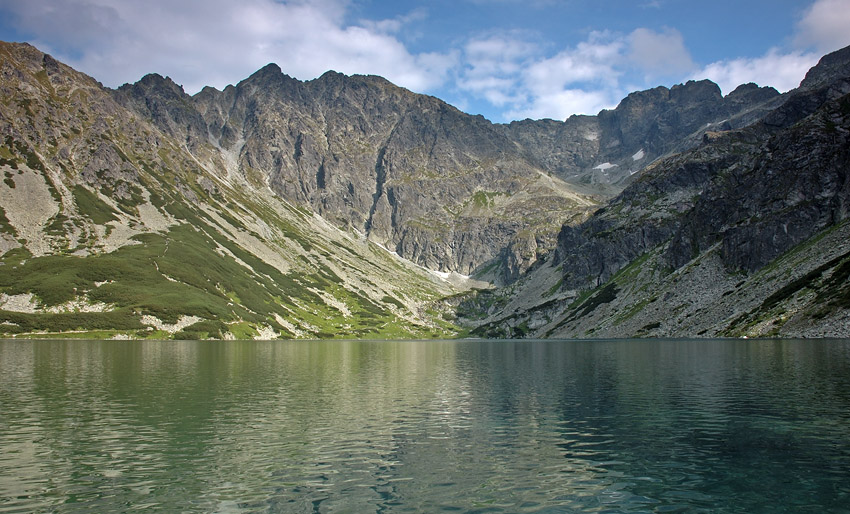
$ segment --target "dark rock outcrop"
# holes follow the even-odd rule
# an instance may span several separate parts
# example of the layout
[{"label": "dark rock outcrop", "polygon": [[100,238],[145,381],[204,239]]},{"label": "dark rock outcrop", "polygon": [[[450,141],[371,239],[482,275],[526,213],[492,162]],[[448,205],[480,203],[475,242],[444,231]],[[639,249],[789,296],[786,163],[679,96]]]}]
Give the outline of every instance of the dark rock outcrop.
[{"label": "dark rock outcrop", "polygon": [[[186,144],[199,160],[204,160],[204,148],[212,144],[231,162],[237,175],[273,190],[288,201],[307,206],[339,226],[348,227],[430,269],[471,274],[485,266],[526,233],[541,233],[540,242],[552,243],[561,224],[582,218],[596,202],[571,190],[569,186],[529,161],[507,134],[481,117],[469,116],[435,98],[411,93],[375,76],[346,76],[332,71],[306,83],[287,76],[272,63],[235,86],[229,86],[223,91],[207,88],[191,98],[170,80],[151,75],[134,85],[125,85],[115,93],[120,101]],[[503,279],[514,277],[531,263],[503,261]]]},{"label": "dark rock outcrop", "polygon": [[729,128],[731,119],[774,99],[779,94],[769,88],[743,87],[724,98],[714,83],[702,81],[632,93],[615,109],[595,116],[574,116],[565,121],[542,120],[495,125],[479,116],[469,116],[435,98],[411,93],[375,76],[347,76],[331,71],[312,81],[302,82],[283,74],[279,67],[271,63],[235,86],[220,91],[207,87],[192,98],[169,79],[154,74],[116,91],[116,99],[185,144],[199,160],[210,159],[209,144],[217,147],[239,176],[271,189],[290,202],[308,206],[339,226],[350,227],[403,256],[431,269],[472,274],[497,260],[502,271],[496,279],[512,281],[552,247],[559,226],[583,220],[598,198],[615,194],[642,168],[663,154],[694,146],[707,126],[720,123]]},{"label": "dark rock outcrop", "polygon": [[[828,287],[831,272],[842,276],[843,249],[827,248],[819,251],[799,250],[802,244],[817,245],[816,239],[839,227],[846,227],[850,200],[850,53],[846,49],[827,56],[808,75],[802,86],[779,99],[750,85],[742,86],[725,98],[732,102],[751,95],[774,106],[756,122],[741,129],[704,132],[700,146],[659,161],[643,171],[631,185],[583,224],[563,227],[553,259],[540,275],[557,271],[561,281],[546,295],[520,286],[503,314],[491,317],[481,328],[482,334],[587,336],[601,322],[609,333],[628,336],[657,332],[666,335],[718,335],[778,330],[792,315],[772,308],[802,289]],[[772,316],[777,328],[739,326],[754,316],[737,314],[735,302],[723,299],[737,293],[761,316]],[[817,319],[833,315],[828,308],[802,296],[786,307]],[[772,275],[762,271],[796,248],[798,260]],[[613,311],[585,323],[582,318],[604,303]],[[683,298],[672,313],[649,304],[674,302],[678,295]],[[735,289],[750,283],[757,294],[767,294],[770,298],[744,295]],[[582,291],[591,296],[571,308],[562,298],[574,299]],[[542,281],[533,272],[522,280],[531,285]],[[528,325],[536,320],[543,333],[528,332]],[[797,278],[796,266],[815,270]],[[835,251],[839,253],[822,263],[818,259]],[[699,334],[678,331],[701,326]],[[644,325],[629,325],[630,319],[641,319]],[[799,315],[797,326],[808,330]],[[711,318],[710,312],[731,318]],[[641,265],[645,260],[652,264],[644,269]]]}]

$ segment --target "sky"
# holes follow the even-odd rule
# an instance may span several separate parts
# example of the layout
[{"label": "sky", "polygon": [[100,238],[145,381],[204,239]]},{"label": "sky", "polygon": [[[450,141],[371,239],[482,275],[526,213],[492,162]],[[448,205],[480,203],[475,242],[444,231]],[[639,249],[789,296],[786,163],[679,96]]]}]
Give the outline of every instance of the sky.
[{"label": "sky", "polygon": [[850,45],[850,0],[436,0],[426,1],[390,0],[0,0],[0,41],[25,41],[113,88],[153,72],[170,77],[192,95],[208,84],[219,89],[235,84],[268,63],[277,63],[285,73],[301,80],[312,80],[330,69],[347,74],[376,74],[412,91],[436,96],[470,114],[481,114],[495,122],[543,118],[564,119],[573,114],[596,114],[602,109],[615,107],[629,92],[707,78],[717,83],[725,95],[740,84],[751,82],[785,91],[797,87],[807,71],[825,53]]}]

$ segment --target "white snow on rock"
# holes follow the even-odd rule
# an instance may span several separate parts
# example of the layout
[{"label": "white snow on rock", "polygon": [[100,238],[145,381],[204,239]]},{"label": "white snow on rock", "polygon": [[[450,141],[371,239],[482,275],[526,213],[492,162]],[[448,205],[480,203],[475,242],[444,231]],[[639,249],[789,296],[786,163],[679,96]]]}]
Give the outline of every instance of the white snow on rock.
[{"label": "white snow on rock", "polygon": [[635,153],[632,157],[633,161],[637,161],[642,159],[645,157],[645,153],[643,149],[640,149],[639,151]]},{"label": "white snow on rock", "polygon": [[619,166],[616,164],[612,164],[608,162],[605,162],[594,167],[593,169],[596,169],[604,171],[614,167]]}]

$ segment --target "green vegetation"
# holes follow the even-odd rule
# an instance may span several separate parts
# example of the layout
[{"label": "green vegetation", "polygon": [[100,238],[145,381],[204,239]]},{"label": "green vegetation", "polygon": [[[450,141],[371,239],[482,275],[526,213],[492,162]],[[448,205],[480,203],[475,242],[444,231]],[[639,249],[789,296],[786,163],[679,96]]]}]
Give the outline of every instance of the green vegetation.
[{"label": "green vegetation", "polygon": [[496,198],[507,195],[507,193],[502,192],[480,191],[476,191],[472,198],[472,205],[478,208],[489,208],[494,206]]},{"label": "green vegetation", "polygon": [[99,331],[108,331],[112,333],[142,330],[144,326],[127,310],[99,313],[80,313],[76,312],[49,314],[38,313],[36,314],[11,312],[0,310],[0,326],[5,332],[13,334],[28,333],[37,331],[58,332],[67,332],[78,331],[82,332]]},{"label": "green vegetation", "polygon": [[[46,308],[81,300],[107,306],[106,312],[67,313],[55,314],[42,311],[33,314],[0,311],[0,331],[15,334],[96,330],[139,338],[156,336],[188,339],[232,337],[252,338],[268,328],[285,337],[297,336],[276,320],[283,318],[302,335],[327,338],[384,338],[445,337],[457,333],[456,327],[446,320],[436,319],[428,326],[398,316],[414,318],[403,303],[393,296],[385,295],[378,301],[365,294],[346,288],[343,279],[320,260],[305,260],[305,270],[282,272],[228,239],[208,215],[176,199],[156,196],[156,201],[174,216],[185,221],[165,234],[146,233],[135,237],[136,244],[124,246],[111,253],[85,256],[53,255],[34,258],[27,253],[12,251],[3,256],[4,272],[0,277],[0,292],[12,295],[32,293],[39,306]],[[95,194],[78,185],[72,192],[79,211],[94,222],[103,223],[117,219],[113,210]],[[168,324],[174,324],[184,316],[196,316],[203,319],[174,334],[153,330],[139,322],[142,315],[151,315]],[[271,217],[267,221],[280,223],[289,238],[300,243],[305,237],[280,217]],[[322,291],[347,307],[343,310],[327,303],[312,290]],[[68,219],[58,215],[50,225],[57,230]],[[328,260],[333,258],[329,252],[319,250]],[[315,248],[314,244],[306,242],[301,247]]]},{"label": "green vegetation", "polygon": [[560,287],[562,287],[564,280],[562,276],[553,286],[549,288],[543,296],[544,297],[550,297],[562,288]]},{"label": "green vegetation", "polygon": [[609,282],[606,286],[599,290],[581,305],[581,310],[576,317],[582,317],[595,310],[598,306],[609,303],[616,299],[619,289],[614,282]]},{"label": "green vegetation", "polygon": [[0,232],[7,233],[12,235],[16,235],[16,230],[11,224],[7,217],[4,209],[0,206]]},{"label": "green vegetation", "polygon": [[775,330],[779,329],[782,323],[784,311],[783,305],[788,301],[807,292],[815,296],[813,304],[817,306],[812,314],[815,318],[823,316],[840,308],[850,308],[850,252],[837,257],[791,281],[764,300],[760,306],[736,318],[727,329],[728,335],[744,335],[753,327],[769,320],[774,320]]},{"label": "green vegetation", "polygon": [[105,224],[111,221],[117,221],[118,219],[115,215],[115,211],[94,193],[83,186],[78,185],[73,188],[72,193],[79,212],[90,219],[93,223],[101,225]]}]

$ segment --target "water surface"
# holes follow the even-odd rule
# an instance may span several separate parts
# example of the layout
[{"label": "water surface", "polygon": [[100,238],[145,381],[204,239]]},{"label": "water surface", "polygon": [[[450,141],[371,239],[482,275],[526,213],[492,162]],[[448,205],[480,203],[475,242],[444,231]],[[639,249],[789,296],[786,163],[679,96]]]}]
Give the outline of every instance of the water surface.
[{"label": "water surface", "polygon": [[702,512],[711,513],[850,512],[850,341],[623,341],[190,342],[0,341],[0,512],[109,512],[143,510],[199,512]]}]

